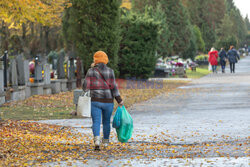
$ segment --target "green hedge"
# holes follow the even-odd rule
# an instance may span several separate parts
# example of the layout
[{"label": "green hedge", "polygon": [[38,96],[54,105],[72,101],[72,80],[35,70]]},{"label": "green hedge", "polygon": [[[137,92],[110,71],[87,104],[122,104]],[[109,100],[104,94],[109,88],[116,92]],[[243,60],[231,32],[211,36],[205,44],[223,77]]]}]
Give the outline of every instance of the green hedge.
[{"label": "green hedge", "polygon": [[148,78],[152,73],[154,71],[157,58],[156,53],[158,41],[158,32],[159,24],[150,17],[145,15],[137,14],[127,11],[122,15],[121,20],[121,29],[122,39],[120,44],[119,59],[119,66],[120,76],[124,78],[129,77],[144,78]]},{"label": "green hedge", "polygon": [[208,59],[208,55],[199,55],[195,57],[195,61],[207,61]]}]

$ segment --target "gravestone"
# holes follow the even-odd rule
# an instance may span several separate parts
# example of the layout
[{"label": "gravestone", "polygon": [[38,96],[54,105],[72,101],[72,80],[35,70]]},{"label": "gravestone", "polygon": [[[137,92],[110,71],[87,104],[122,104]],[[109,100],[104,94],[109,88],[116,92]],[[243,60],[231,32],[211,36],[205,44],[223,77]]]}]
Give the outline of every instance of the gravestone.
[{"label": "gravestone", "polygon": [[34,83],[30,84],[31,91],[31,95],[43,95],[44,94],[43,90],[44,92],[44,83],[42,82],[36,82],[38,83]]},{"label": "gravestone", "polygon": [[75,104],[75,111],[74,111],[70,114],[74,115],[77,115],[77,111],[78,101],[79,97],[82,95],[83,91],[82,89],[75,89],[73,92],[73,104]]},{"label": "gravestone", "polygon": [[78,100],[81,95],[83,92],[83,90],[81,89],[75,89],[73,92],[73,104],[77,105],[78,104]]},{"label": "gravestone", "polygon": [[30,78],[29,62],[28,60],[24,60],[24,68],[25,82],[26,87],[25,88],[25,98],[27,98],[31,96],[31,91],[29,78]]},{"label": "gravestone", "polygon": [[0,93],[3,92],[4,92],[4,70],[3,61],[0,61]]},{"label": "gravestone", "polygon": [[10,84],[10,65],[8,66],[6,72],[7,70],[6,80],[7,86],[6,86],[7,88]]},{"label": "gravestone", "polygon": [[61,84],[60,80],[52,80],[51,83],[51,87],[53,95],[54,94],[61,92]]},{"label": "gravestone", "polygon": [[18,86],[18,79],[17,64],[15,59],[13,59],[12,61],[11,59],[10,72],[10,81],[11,87],[14,89],[11,91],[10,98],[12,101],[23,100],[25,99],[25,86]]},{"label": "gravestone", "polygon": [[72,52],[69,53],[69,58],[70,64],[68,78],[70,80],[75,79],[75,72],[74,57],[74,53]]},{"label": "gravestone", "polygon": [[52,93],[51,84],[51,80],[50,69],[50,65],[48,64],[44,64],[44,91],[43,89],[44,93],[45,94],[47,95]]},{"label": "gravestone", "polygon": [[25,95],[26,91],[25,93],[25,87],[27,86],[18,86],[18,89],[17,89],[12,92],[11,93],[11,100],[14,101],[23,100],[27,97]]},{"label": "gravestone", "polygon": [[42,81],[42,65],[41,56],[39,53],[35,58],[35,72],[34,70],[35,75],[34,79],[34,83],[30,83],[29,86],[30,84],[30,93],[31,97],[33,95],[43,95],[44,93],[44,83]]},{"label": "gravestone", "polygon": [[5,102],[4,86],[4,68],[3,61],[0,61],[0,105],[4,104]]},{"label": "gravestone", "polygon": [[52,62],[53,63],[52,66],[53,70],[56,70],[57,68],[57,59],[53,59]]},{"label": "gravestone", "polygon": [[71,90],[76,88],[76,84],[75,71],[75,58],[74,54],[75,56],[74,52],[71,51],[69,54],[69,62],[68,75],[68,79],[67,86],[68,90]]},{"label": "gravestone", "polygon": [[16,59],[17,65],[18,82],[19,85],[25,85],[27,80],[25,77],[26,77],[25,74],[24,60],[23,55],[18,55]]},{"label": "gravestone", "polygon": [[28,84],[29,82],[30,75],[29,66],[29,61],[28,60],[24,60],[24,72],[25,80],[25,84]]},{"label": "gravestone", "polygon": [[17,68],[16,62],[17,61],[13,59],[11,60],[10,69],[10,83],[13,88],[17,88],[18,86],[18,81],[17,70],[16,66]]},{"label": "gravestone", "polygon": [[78,88],[82,87],[82,62],[80,58],[78,56],[77,59],[77,63],[76,64],[77,68],[77,72],[76,79],[77,77],[76,87]]},{"label": "gravestone", "polygon": [[44,56],[43,58],[41,55],[41,64],[42,66],[48,63],[47,57]]},{"label": "gravestone", "polygon": [[57,61],[58,55],[56,51],[51,51],[48,55],[48,59],[52,66],[52,69],[55,70],[57,69]]},{"label": "gravestone", "polygon": [[4,77],[4,86],[7,87],[9,79],[8,78],[9,73],[8,70],[8,53],[6,50],[4,53],[4,56],[1,58],[3,62]]},{"label": "gravestone", "polygon": [[51,80],[50,69],[50,65],[49,64],[45,64],[44,67],[44,84],[47,85],[51,84]]},{"label": "gravestone", "polygon": [[177,67],[176,70],[176,74],[180,76],[178,77],[185,77],[185,71],[184,67]]},{"label": "gravestone", "polygon": [[65,79],[64,63],[64,59],[65,57],[64,52],[61,51],[59,55],[58,54],[57,65],[57,76],[58,74],[57,78],[60,79]]},{"label": "gravestone", "polygon": [[41,59],[41,55],[37,55],[35,58],[35,77],[34,81],[37,82],[41,82],[42,80],[42,66]]}]

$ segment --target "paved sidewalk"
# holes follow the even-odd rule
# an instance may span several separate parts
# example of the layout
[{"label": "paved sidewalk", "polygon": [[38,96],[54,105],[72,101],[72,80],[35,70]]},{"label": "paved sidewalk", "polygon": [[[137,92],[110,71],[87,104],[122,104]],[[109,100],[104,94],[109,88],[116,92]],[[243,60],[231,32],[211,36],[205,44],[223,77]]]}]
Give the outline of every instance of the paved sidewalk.
[{"label": "paved sidewalk", "polygon": [[[229,68],[226,69],[226,74],[211,74],[200,79],[194,80],[187,86],[181,87],[172,93],[162,95],[148,101],[133,106],[131,111],[135,124],[135,134],[146,132],[144,133],[155,135],[162,131],[168,131],[169,135],[173,135],[177,138],[172,142],[186,142],[191,143],[210,140],[221,140],[223,135],[229,135],[232,139],[246,138],[250,133],[249,127],[250,123],[250,56],[240,61],[236,66],[236,73],[234,74],[229,73]],[[195,132],[201,134],[192,136]],[[216,133],[216,137],[212,136]],[[186,139],[183,141],[179,141],[182,139]]]}]

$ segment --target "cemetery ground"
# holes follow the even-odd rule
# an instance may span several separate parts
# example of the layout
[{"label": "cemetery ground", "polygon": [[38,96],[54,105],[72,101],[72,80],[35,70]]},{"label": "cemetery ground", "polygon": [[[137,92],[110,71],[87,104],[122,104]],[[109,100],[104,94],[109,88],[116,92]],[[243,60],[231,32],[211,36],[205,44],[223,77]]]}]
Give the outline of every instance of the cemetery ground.
[{"label": "cemetery ground", "polygon": [[[11,102],[5,104],[1,107],[0,116],[2,119],[27,120],[55,119],[64,119],[77,118],[68,114],[75,110],[75,106],[73,103],[73,95],[72,91],[70,92],[63,92],[58,94],[46,95],[35,95],[26,99],[26,100]],[[174,89],[186,83],[191,80],[185,79],[181,79],[179,80],[169,80],[159,83],[164,85],[158,89],[147,89],[139,88],[127,89],[126,87],[126,83],[124,83],[126,89],[120,89],[121,95],[126,101],[126,107],[129,107],[135,103],[147,100],[164,92],[174,91]],[[196,71],[192,71],[188,68],[186,71],[187,78],[192,79],[196,79],[204,76],[210,73],[208,70],[207,66],[201,66],[196,69]],[[171,78],[179,78],[177,74],[176,76],[171,76]],[[120,85],[122,88],[124,86]]]},{"label": "cemetery ground", "polygon": [[[26,99],[26,100],[7,103],[0,107],[1,111],[0,112],[0,117],[5,120],[11,119],[14,120],[30,120],[53,119],[63,119],[78,118],[69,114],[76,109],[73,103],[73,95],[72,91],[70,92],[62,92],[58,94],[46,95],[35,95]],[[154,88],[149,87],[148,89],[143,89],[141,83],[146,87],[146,83],[144,82],[130,83],[132,82],[128,81],[131,86],[136,86],[132,89],[127,89],[126,82],[122,83],[126,86],[120,86],[125,88],[120,90],[121,95],[126,102],[125,107],[129,107],[136,103],[140,102],[145,101],[162,93],[174,91],[176,87],[182,86],[188,83],[188,81],[182,80],[172,80],[167,81],[163,81],[158,83],[159,84],[154,83]],[[160,87],[155,89],[155,86]]]},{"label": "cemetery ground", "polygon": [[[112,129],[111,136],[111,145],[98,152],[93,151],[93,146],[91,128],[91,119],[85,119],[42,120],[37,122],[8,120],[0,121],[0,149],[0,166],[90,166],[186,166],[249,166],[249,118],[250,80],[249,76],[250,72],[250,57],[246,57],[239,62],[236,67],[236,74],[230,74],[228,67],[225,74],[209,74],[208,76],[188,82],[172,81],[168,81],[162,89],[146,90],[141,89],[121,90],[121,93],[125,100],[134,121],[134,131],[133,136],[128,143],[118,143],[114,128]],[[72,97],[66,93],[62,93],[58,95],[32,97],[26,101],[10,103],[0,109],[13,108],[17,108],[17,106],[27,105],[42,111],[46,107],[49,100],[44,97],[54,98],[54,102],[49,103],[51,108],[50,112],[59,107],[68,108],[67,114],[74,108],[72,101]],[[38,116],[30,119],[42,119],[47,118]],[[58,116],[57,118],[67,118]]]}]

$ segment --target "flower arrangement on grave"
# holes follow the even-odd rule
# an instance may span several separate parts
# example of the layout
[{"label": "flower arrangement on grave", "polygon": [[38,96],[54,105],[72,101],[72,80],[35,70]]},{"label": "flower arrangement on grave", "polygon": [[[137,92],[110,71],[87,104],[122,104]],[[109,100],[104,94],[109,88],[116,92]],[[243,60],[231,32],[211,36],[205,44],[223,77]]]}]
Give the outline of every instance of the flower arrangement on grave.
[{"label": "flower arrangement on grave", "polygon": [[174,61],[170,61],[171,66],[172,65],[176,65],[176,62]]},{"label": "flower arrangement on grave", "polygon": [[175,65],[178,67],[183,67],[184,66],[183,63],[177,62]]},{"label": "flower arrangement on grave", "polygon": [[34,78],[29,78],[30,83],[34,83]]}]

